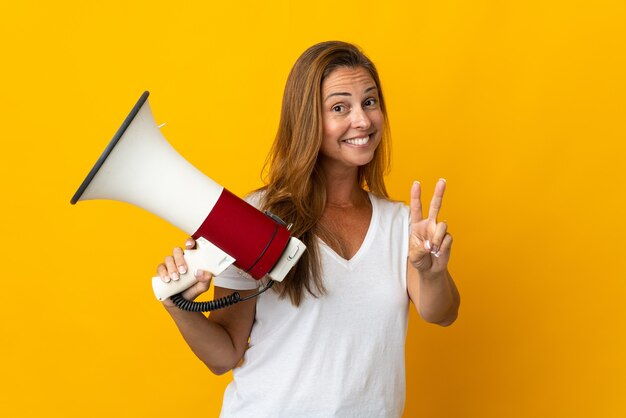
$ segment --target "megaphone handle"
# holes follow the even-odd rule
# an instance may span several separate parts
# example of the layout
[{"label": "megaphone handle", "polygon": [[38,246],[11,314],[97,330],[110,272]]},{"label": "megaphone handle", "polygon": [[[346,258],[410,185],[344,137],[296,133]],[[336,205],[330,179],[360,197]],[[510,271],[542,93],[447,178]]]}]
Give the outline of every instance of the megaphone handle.
[{"label": "megaphone handle", "polygon": [[216,275],[221,273],[236,260],[204,238],[201,237],[196,240],[197,249],[185,250],[184,255],[185,261],[187,265],[187,273],[179,275],[179,280],[172,280],[166,283],[158,276],[152,278],[152,285],[155,296],[161,301],[167,298],[184,291],[196,283],[195,270],[204,270]]},{"label": "megaphone handle", "polygon": [[160,302],[176,294],[180,293],[194,285],[197,281],[193,273],[194,270],[188,270],[188,272],[184,274],[180,274],[179,279],[175,281],[172,280],[166,283],[158,276],[152,277],[152,285],[155,296]]}]

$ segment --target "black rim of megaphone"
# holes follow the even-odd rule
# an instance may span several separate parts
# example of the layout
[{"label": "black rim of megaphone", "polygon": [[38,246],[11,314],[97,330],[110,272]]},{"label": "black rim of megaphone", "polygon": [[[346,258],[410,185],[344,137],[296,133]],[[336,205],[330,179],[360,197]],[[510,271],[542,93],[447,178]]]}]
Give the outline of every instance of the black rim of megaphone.
[{"label": "black rim of megaphone", "polygon": [[120,127],[106,148],[76,192],[71,200],[71,204],[76,204],[104,163],[107,158],[115,147],[140,110],[143,105],[149,97],[149,91],[145,91],[137,102]]}]

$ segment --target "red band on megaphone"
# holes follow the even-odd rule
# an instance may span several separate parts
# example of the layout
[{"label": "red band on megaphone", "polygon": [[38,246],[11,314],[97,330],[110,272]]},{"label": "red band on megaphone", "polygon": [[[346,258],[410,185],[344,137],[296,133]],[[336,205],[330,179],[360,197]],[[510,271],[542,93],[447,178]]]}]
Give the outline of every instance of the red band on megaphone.
[{"label": "red band on megaphone", "polygon": [[283,226],[274,221],[252,206],[224,188],[216,204],[198,230],[193,234],[193,238],[203,237],[236,259],[234,265],[247,272],[255,279],[261,279],[273,268],[287,245],[290,236],[288,230]]}]

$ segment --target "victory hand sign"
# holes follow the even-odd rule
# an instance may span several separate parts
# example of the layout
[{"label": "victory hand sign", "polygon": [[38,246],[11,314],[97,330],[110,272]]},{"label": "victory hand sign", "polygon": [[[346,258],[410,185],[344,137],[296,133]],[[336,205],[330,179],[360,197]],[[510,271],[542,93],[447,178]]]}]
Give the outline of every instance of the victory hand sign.
[{"label": "victory hand sign", "polygon": [[446,186],[446,182],[443,178],[437,182],[431,202],[427,219],[422,218],[421,191],[420,182],[414,182],[411,190],[410,209],[411,222],[410,233],[409,262],[421,273],[426,274],[432,273],[436,274],[446,270],[449,258],[452,241],[452,236],[447,233],[447,222],[437,222],[437,217],[440,210]]},{"label": "victory hand sign", "polygon": [[424,218],[422,212],[420,183],[416,181],[412,186],[410,200],[410,229],[407,280],[409,296],[417,307],[422,317],[428,321],[442,325],[450,325],[456,318],[460,299],[455,285],[447,269],[453,237],[447,231],[447,222],[438,222],[437,218],[440,210],[447,182],[441,178],[437,183],[430,205],[427,218]]}]

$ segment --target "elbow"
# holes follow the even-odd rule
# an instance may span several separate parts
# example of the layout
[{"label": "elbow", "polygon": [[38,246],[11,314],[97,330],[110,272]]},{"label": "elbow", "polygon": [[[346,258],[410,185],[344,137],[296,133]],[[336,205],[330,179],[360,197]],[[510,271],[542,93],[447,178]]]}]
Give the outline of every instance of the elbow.
[{"label": "elbow", "polygon": [[435,324],[443,327],[447,327],[451,325],[455,322],[458,317],[458,312],[454,312],[453,314],[442,320],[437,321],[433,322]]},{"label": "elbow", "polygon": [[432,317],[432,318],[424,315],[420,315],[426,322],[444,327],[447,327],[453,324],[456,320],[458,316],[456,313],[455,314],[447,316],[443,318],[439,317]]},{"label": "elbow", "polygon": [[426,310],[422,309],[417,309],[422,319],[429,323],[438,325],[443,327],[447,327],[451,325],[455,322],[458,317],[458,306],[451,309],[442,315],[441,312],[430,312]]},{"label": "elbow", "polygon": [[209,364],[208,362],[204,362],[208,369],[214,374],[218,376],[224,375],[232,370],[240,364],[241,358],[235,360],[229,361],[224,361],[219,363],[215,363]]},{"label": "elbow", "polygon": [[417,310],[420,315],[426,322],[438,325],[443,327],[447,327],[453,324],[457,319],[460,306],[460,298],[457,292],[450,302],[445,306],[434,306],[423,304],[417,305]]},{"label": "elbow", "polygon": [[212,373],[218,376],[224,375],[225,374],[231,370],[233,369],[231,368],[224,367],[208,366],[207,364],[207,366]]},{"label": "elbow", "polygon": [[209,364],[205,363],[205,364],[210,371],[214,374],[218,376],[220,376],[225,374],[232,370],[235,366],[236,365],[220,364]]}]

